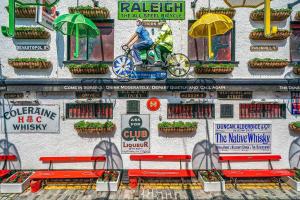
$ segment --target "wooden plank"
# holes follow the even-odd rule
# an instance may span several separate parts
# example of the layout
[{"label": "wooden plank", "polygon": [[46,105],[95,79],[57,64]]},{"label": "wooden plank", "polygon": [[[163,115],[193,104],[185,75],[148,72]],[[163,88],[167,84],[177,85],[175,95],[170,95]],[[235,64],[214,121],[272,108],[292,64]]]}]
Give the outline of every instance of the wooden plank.
[{"label": "wooden plank", "polygon": [[269,160],[274,161],[278,161],[282,158],[281,157],[280,155],[240,155],[234,156],[234,155],[232,156],[219,156],[219,161],[224,162],[229,161],[238,162],[242,162],[259,161],[267,161]]},{"label": "wooden plank", "polygon": [[95,178],[95,179],[103,175],[104,171],[105,170],[54,170],[52,171],[38,171],[34,172],[32,176],[29,178],[32,180],[51,179],[68,179],[85,178],[83,179]]},{"label": "wooden plank", "polygon": [[154,169],[147,169],[143,170],[137,169],[131,169],[133,170],[128,170],[128,176],[131,177],[146,177],[161,178],[159,177],[166,178],[178,178],[191,177],[195,177],[193,170],[172,170]]},{"label": "wooden plank", "polygon": [[53,163],[65,163],[82,162],[89,162],[102,161],[106,161],[106,157],[104,156],[84,156],[66,157],[56,157],[53,156],[49,157],[40,157],[40,161],[42,161],[44,163],[48,163],[52,162]]},{"label": "wooden plank", "polygon": [[223,170],[221,171],[224,176],[230,178],[240,178],[245,177],[243,178],[261,177],[278,177],[291,176],[295,176],[295,172],[291,170]]},{"label": "wooden plank", "polygon": [[135,161],[190,161],[191,157],[191,155],[130,155],[130,160]]}]

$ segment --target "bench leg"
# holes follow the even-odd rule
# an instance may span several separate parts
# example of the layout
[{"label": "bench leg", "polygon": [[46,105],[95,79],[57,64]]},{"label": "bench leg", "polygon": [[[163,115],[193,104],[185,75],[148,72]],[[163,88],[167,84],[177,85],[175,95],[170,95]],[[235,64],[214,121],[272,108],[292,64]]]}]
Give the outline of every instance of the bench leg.
[{"label": "bench leg", "polygon": [[131,189],[136,189],[138,185],[138,179],[136,178],[129,178],[129,184]]}]

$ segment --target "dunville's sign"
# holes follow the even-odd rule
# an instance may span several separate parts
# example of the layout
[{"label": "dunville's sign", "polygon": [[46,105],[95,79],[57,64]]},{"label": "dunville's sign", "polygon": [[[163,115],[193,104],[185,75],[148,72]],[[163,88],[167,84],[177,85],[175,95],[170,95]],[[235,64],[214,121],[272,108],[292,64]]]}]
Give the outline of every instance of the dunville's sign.
[{"label": "dunville's sign", "polygon": [[258,123],[214,123],[214,141],[216,146],[219,153],[271,153],[271,141],[272,125],[268,123],[256,124]]},{"label": "dunville's sign", "polygon": [[59,133],[59,105],[41,105],[39,106],[13,106],[10,110],[7,105],[4,115],[4,119],[6,120],[6,128],[8,133]]},{"label": "dunville's sign", "polygon": [[118,19],[121,20],[135,20],[138,18],[140,18],[148,20],[158,20],[162,19],[169,20],[184,20],[185,18],[185,1],[168,1],[162,0],[158,1],[146,0],[138,0],[140,1],[134,0],[131,1],[127,0],[119,0],[118,3]]}]

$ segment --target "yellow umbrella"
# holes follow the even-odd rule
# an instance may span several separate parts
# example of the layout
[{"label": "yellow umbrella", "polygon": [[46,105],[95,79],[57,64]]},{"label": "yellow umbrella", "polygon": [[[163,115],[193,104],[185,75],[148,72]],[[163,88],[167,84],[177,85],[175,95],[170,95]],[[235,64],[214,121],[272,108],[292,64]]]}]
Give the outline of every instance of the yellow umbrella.
[{"label": "yellow umbrella", "polygon": [[271,0],[224,0],[226,4],[232,8],[245,7],[255,8],[258,7],[263,4],[265,5],[264,10],[264,18],[265,28],[264,33],[266,37],[271,36],[271,34],[273,34],[277,33],[278,29],[278,27],[276,26],[272,26],[271,28],[271,5],[270,7]]},{"label": "yellow umbrella", "polygon": [[227,32],[233,28],[233,23],[231,19],[225,15],[221,14],[217,14],[209,13],[204,15],[192,25],[189,31],[189,35],[194,38],[203,37],[208,37],[209,58],[211,58],[215,55],[212,51],[212,36],[225,34]]}]

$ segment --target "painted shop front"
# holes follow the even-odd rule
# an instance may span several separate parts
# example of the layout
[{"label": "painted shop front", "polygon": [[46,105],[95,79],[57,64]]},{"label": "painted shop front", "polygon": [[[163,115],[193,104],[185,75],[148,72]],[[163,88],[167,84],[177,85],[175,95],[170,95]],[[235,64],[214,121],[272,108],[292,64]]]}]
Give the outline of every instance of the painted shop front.
[{"label": "painted shop front", "polygon": [[[116,182],[119,170],[128,170],[130,188],[137,188],[138,178],[162,173],[159,171],[144,171],[140,169],[173,169],[178,171],[163,174],[166,179],[174,174],[201,179],[204,175],[192,170],[220,170],[220,182],[235,179],[236,170],[265,169],[260,174],[253,171],[245,173],[263,177],[267,174],[280,178],[293,176],[300,165],[300,123],[298,117],[300,113],[300,4],[293,1],[266,0],[256,5],[246,5],[248,1],[222,0],[215,1],[149,0],[100,0],[40,0],[33,3],[26,0],[10,0],[0,5],[1,30],[0,39],[0,51],[1,77],[0,81],[1,103],[0,166],[4,168],[28,170],[50,169],[53,176],[62,176],[56,169],[69,169],[66,175],[87,176],[85,172],[77,174],[79,170],[98,169],[113,169],[109,174]],[[51,175],[38,171],[32,175],[32,188],[39,188],[40,180]],[[100,177],[97,171],[89,175],[91,179]],[[97,181],[97,188],[105,178],[101,170],[102,179]],[[272,168],[268,167],[272,160]]]}]

